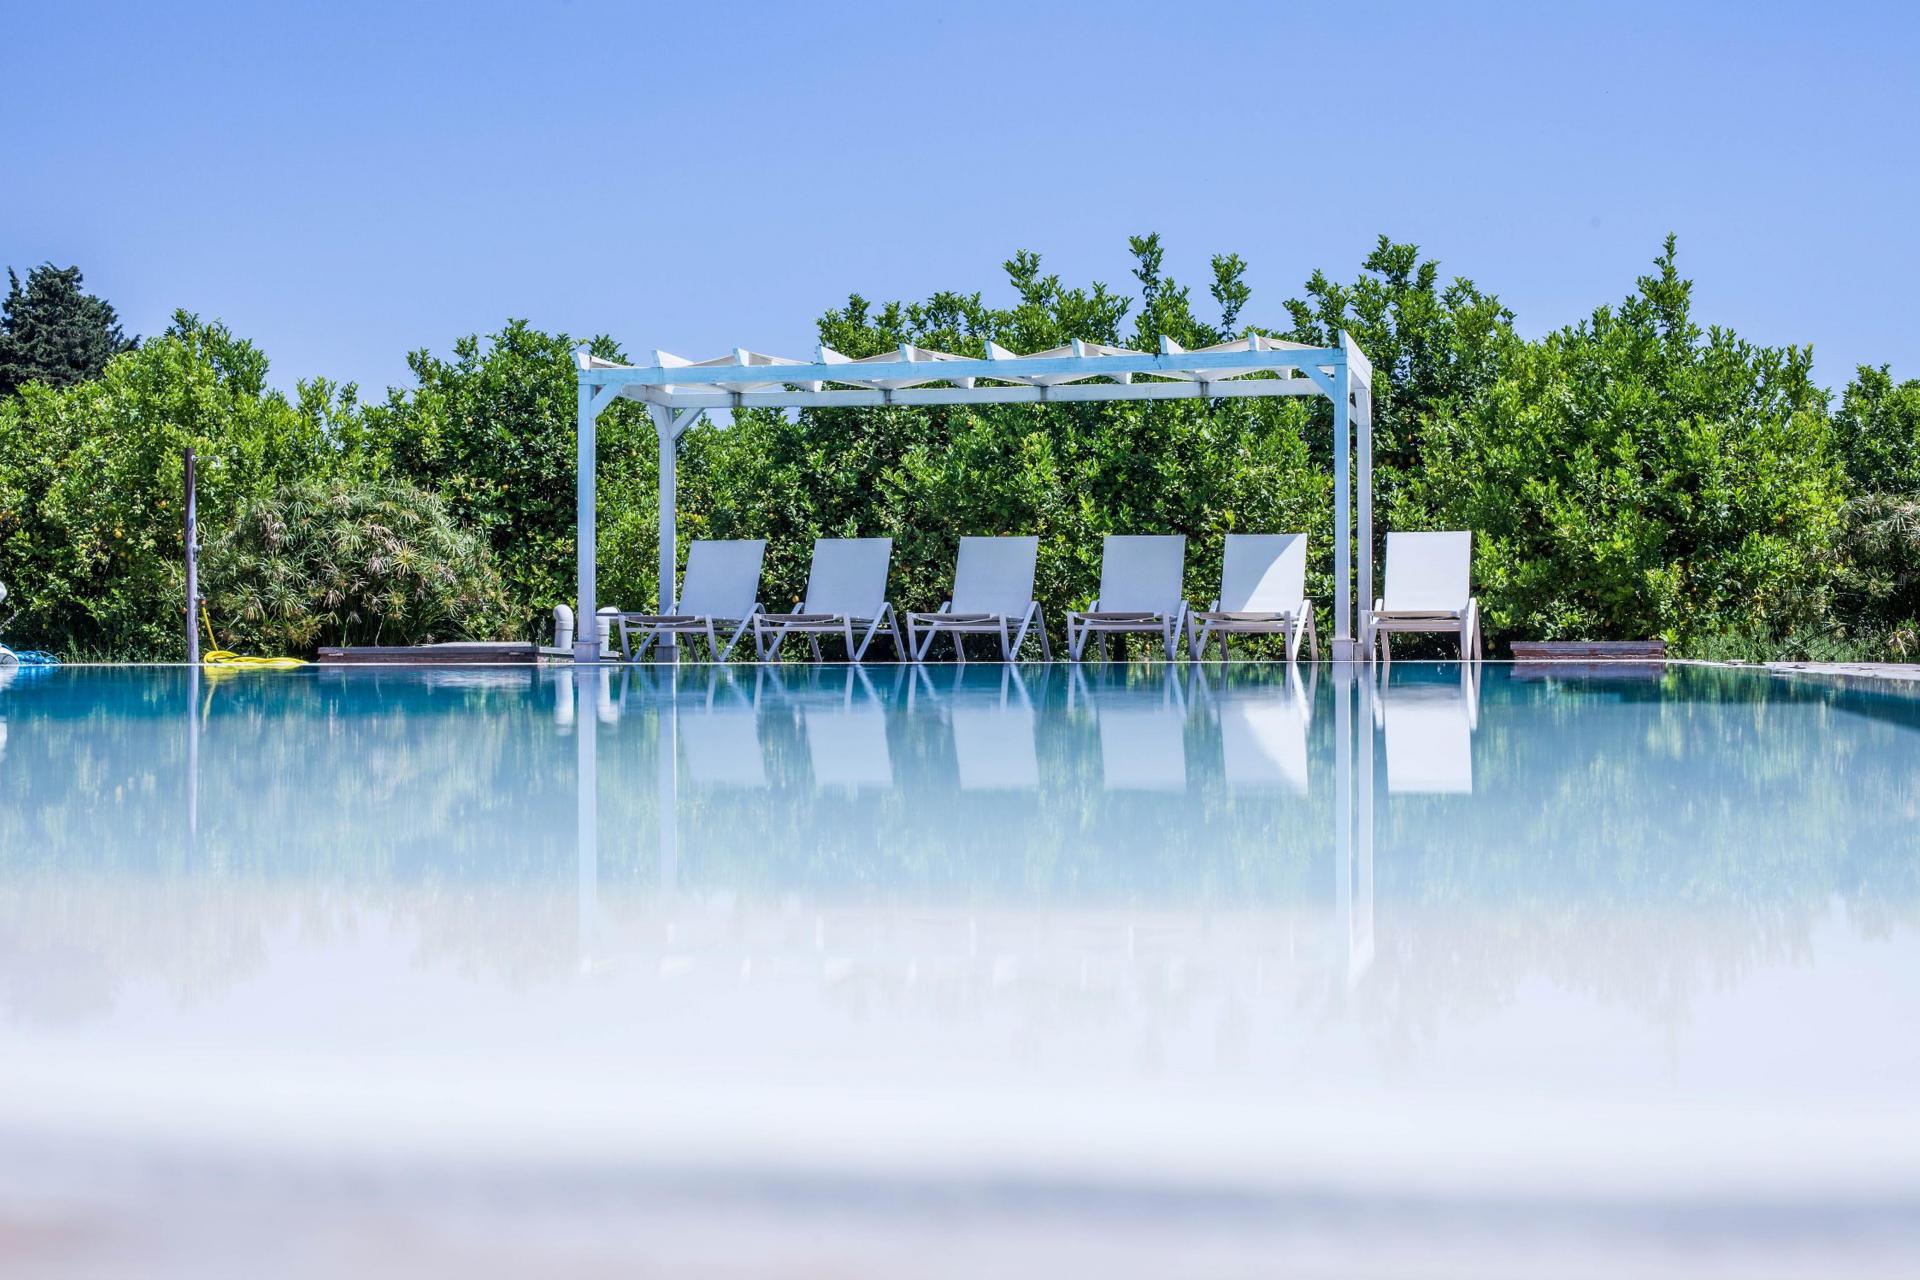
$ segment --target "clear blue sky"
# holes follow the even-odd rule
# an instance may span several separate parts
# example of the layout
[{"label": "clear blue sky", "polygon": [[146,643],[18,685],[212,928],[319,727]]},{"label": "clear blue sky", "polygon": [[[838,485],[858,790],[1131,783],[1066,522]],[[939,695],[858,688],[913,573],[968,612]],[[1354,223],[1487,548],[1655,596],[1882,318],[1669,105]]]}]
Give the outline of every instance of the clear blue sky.
[{"label": "clear blue sky", "polygon": [[1906,4],[1487,4],[1258,3],[867,5],[648,4],[29,4],[16,0],[3,15],[6,104],[0,111],[0,261],[78,263],[135,332],[155,333],[176,306],[221,318],[267,350],[279,385],[320,372],[378,389],[407,380],[404,353],[523,316],[542,326],[706,357],[737,345],[804,355],[818,313],[854,289],[879,300],[959,287],[1006,295],[998,263],[1025,246],[1071,280],[1128,285],[1127,234],[1160,230],[1175,274],[1198,286],[1213,251],[1240,252],[1255,291],[1247,318],[1272,320],[1314,266],[1348,278],[1380,231],[1409,241],[1504,297],[1529,333],[1552,328],[1622,294],[1673,229],[1703,318],[1767,343],[1813,342],[1820,377],[1835,386],[1862,360],[1920,373],[1920,21]]}]

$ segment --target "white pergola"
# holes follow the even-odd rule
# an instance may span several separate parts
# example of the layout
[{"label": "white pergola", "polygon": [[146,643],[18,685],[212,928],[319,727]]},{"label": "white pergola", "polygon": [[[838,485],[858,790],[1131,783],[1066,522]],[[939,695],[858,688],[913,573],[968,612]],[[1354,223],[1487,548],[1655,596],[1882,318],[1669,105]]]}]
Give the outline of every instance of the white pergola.
[{"label": "white pergola", "polygon": [[895,351],[854,359],[821,345],[810,362],[737,349],[729,356],[697,362],[656,351],[652,366],[619,365],[578,349],[577,529],[578,616],[574,657],[577,664],[598,662],[596,582],[596,424],[599,413],[621,396],[646,403],[659,438],[659,613],[673,614],[676,590],[675,465],[679,437],[708,409],[1037,404],[1324,395],[1333,406],[1335,600],[1333,658],[1355,661],[1352,513],[1357,470],[1359,581],[1363,604],[1371,590],[1371,364],[1345,331],[1336,346],[1321,348],[1257,335],[1191,351],[1163,337],[1156,353],[1075,340],[1070,345],[1021,355],[989,343],[986,358],[964,357],[903,344]]}]

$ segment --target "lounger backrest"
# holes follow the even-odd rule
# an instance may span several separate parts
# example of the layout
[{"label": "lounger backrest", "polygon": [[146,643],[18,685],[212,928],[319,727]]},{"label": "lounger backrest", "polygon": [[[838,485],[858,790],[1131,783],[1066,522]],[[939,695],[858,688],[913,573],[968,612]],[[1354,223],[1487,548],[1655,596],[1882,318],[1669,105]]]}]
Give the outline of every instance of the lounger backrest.
[{"label": "lounger backrest", "polygon": [[1296,611],[1305,597],[1305,534],[1251,535],[1231,534],[1226,537],[1219,609],[1228,612],[1273,613]]},{"label": "lounger backrest", "polygon": [[1037,556],[1037,537],[995,537],[967,536],[960,540],[952,600],[952,611],[959,614],[989,614],[1020,618],[1032,602]]},{"label": "lounger backrest", "polygon": [[1420,611],[1463,611],[1470,600],[1471,534],[1465,531],[1443,532],[1393,532],[1387,536],[1385,590],[1382,598],[1385,610]]},{"label": "lounger backrest", "polygon": [[1105,537],[1098,607],[1103,612],[1153,612],[1170,614],[1176,612],[1183,597],[1184,535],[1109,535]]},{"label": "lounger backrest", "polygon": [[886,587],[891,551],[891,538],[838,539],[823,538],[816,540],[803,612],[811,614],[839,614],[868,619],[878,616],[886,601]]},{"label": "lounger backrest", "polygon": [[745,540],[696,540],[690,545],[680,600],[675,609],[679,614],[740,620],[748,616],[758,598],[759,585],[766,542],[761,539]]}]

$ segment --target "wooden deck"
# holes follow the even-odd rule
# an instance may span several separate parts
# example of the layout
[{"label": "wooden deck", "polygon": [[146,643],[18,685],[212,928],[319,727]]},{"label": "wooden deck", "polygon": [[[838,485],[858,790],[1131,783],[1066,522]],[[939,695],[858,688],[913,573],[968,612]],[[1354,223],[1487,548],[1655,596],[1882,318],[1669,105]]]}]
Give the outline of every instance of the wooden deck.
[{"label": "wooden deck", "polygon": [[414,646],[323,647],[318,650],[317,663],[359,665],[384,664],[418,665],[531,664],[536,661],[536,646],[529,642],[461,642]]},{"label": "wooden deck", "polygon": [[1514,660],[1518,662],[1590,662],[1615,661],[1660,662],[1666,658],[1665,641],[1655,639],[1635,641],[1513,641],[1510,646]]}]

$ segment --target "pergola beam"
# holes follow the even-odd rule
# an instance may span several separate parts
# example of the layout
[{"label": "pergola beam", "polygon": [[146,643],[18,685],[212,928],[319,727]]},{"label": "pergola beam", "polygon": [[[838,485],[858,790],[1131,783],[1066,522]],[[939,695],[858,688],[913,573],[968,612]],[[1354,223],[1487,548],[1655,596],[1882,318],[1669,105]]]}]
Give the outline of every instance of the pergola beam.
[{"label": "pergola beam", "polygon": [[1189,399],[1239,399],[1330,394],[1331,377],[1316,370],[1311,377],[1211,382],[1175,381],[1148,383],[1080,383],[1045,386],[914,387],[891,390],[860,389],[728,392],[671,390],[633,383],[618,390],[622,397],[670,408],[729,409],[756,408],[820,408],[970,404],[1046,404],[1124,401],[1167,401]]},{"label": "pergola beam", "polygon": [[997,359],[896,360],[861,363],[704,364],[679,367],[638,367],[598,363],[584,369],[597,385],[724,386],[730,383],[866,382],[910,372],[931,382],[970,378],[1006,381],[1029,377],[1104,377],[1118,374],[1178,376],[1218,370],[1275,370],[1321,368],[1330,370],[1343,364],[1346,354],[1339,349],[1290,349],[1154,353],[1131,352],[1080,356],[1017,357]]}]

